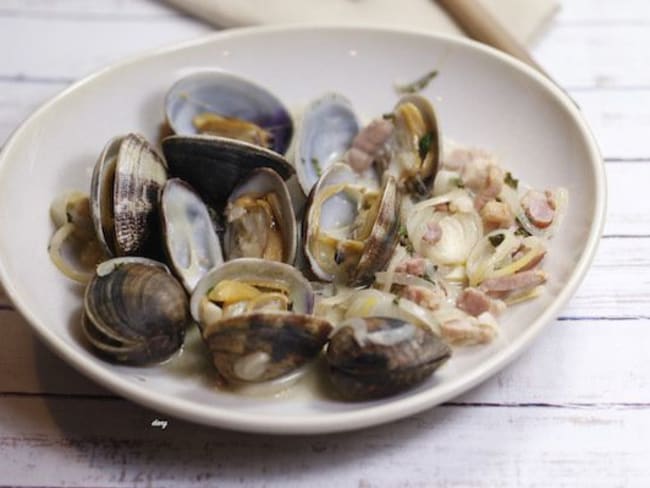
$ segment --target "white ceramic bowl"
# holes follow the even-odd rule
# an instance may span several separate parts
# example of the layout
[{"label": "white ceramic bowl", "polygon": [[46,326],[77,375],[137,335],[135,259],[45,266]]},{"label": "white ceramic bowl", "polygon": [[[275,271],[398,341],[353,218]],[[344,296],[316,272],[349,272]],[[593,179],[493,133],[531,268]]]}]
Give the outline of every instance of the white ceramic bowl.
[{"label": "white ceramic bowl", "polygon": [[[167,48],[119,63],[77,83],[43,106],[16,131],[0,155],[0,277],[10,297],[41,338],[65,360],[107,388],[154,409],[194,421],[234,429],[259,432],[298,433],[341,431],[382,423],[418,412],[458,395],[498,371],[526,347],[556,315],[574,291],[592,259],[604,220],[605,194],[604,172],[597,147],[578,109],[552,83],[519,62],[477,43],[428,34],[388,30],[309,26],[285,28],[274,27],[227,31],[196,41]],[[138,130],[152,140],[157,137],[165,91],[181,76],[208,66],[237,72],[267,86],[290,106],[298,106],[326,91],[337,91],[349,97],[362,115],[371,116],[390,109],[396,101],[393,82],[412,80],[434,68],[441,72],[423,93],[435,100],[443,133],[458,142],[491,150],[521,179],[539,187],[565,186],[570,191],[570,208],[561,231],[554,241],[544,267],[551,275],[545,296],[514,308],[506,313],[500,338],[489,346],[457,351],[456,356],[426,383],[397,397],[365,403],[342,403],[322,397],[313,386],[302,386],[283,398],[271,400],[238,396],[217,391],[198,343],[186,349],[177,364],[139,368],[112,365],[95,357],[79,337],[80,288],[65,279],[49,261],[46,249],[53,228],[47,212],[52,199],[66,189],[88,189],[92,165],[107,140],[117,134]]]}]

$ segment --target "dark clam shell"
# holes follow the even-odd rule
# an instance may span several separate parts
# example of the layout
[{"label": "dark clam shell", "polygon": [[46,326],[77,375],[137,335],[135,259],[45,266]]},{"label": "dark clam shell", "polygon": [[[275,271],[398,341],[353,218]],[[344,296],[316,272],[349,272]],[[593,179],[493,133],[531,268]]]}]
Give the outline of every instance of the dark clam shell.
[{"label": "dark clam shell", "polygon": [[350,319],[340,326],[330,339],[326,353],[331,381],[337,390],[343,397],[354,400],[379,398],[395,394],[414,386],[427,378],[451,356],[451,349],[429,329],[394,318],[374,317]]},{"label": "dark clam shell", "polygon": [[227,318],[210,325],[204,331],[204,338],[212,354],[213,362],[216,368],[225,379],[231,382],[262,382],[278,378],[291,372],[315,358],[320,352],[327,340],[332,327],[328,320],[309,315],[286,313],[266,313],[248,314]]},{"label": "dark clam shell", "polygon": [[167,178],[167,172],[163,159],[141,135],[129,134],[109,141],[95,166],[92,178],[90,199],[93,219],[98,238],[109,255],[118,256],[153,254],[157,252],[155,241],[158,235],[158,202],[161,189]]},{"label": "dark clam shell", "polygon": [[179,350],[182,345],[186,326],[191,322],[188,299],[184,289],[161,263],[138,258],[110,260],[101,264],[86,288],[84,304],[85,312],[83,327],[89,342],[101,353],[116,361],[132,364],[140,364],[163,361]]},{"label": "dark clam shell", "polygon": [[294,174],[294,169],[286,159],[277,153],[245,142],[224,138],[209,136],[170,136],[162,141],[163,151],[171,174],[188,182],[197,190],[204,200],[219,208],[223,208],[228,197],[238,182],[257,168],[264,167],[271,168],[285,180]]}]

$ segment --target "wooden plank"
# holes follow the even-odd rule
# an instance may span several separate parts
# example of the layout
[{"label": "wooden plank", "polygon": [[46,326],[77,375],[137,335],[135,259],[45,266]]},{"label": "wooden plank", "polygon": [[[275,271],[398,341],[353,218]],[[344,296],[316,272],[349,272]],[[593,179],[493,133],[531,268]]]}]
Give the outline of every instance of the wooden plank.
[{"label": "wooden plank", "polygon": [[[22,398],[3,398],[0,410],[0,458],[4,460],[3,482],[7,484],[62,486],[149,486],[153,485],[200,486],[213,482],[221,486],[307,486],[314,487],[353,486],[535,487],[558,486],[585,487],[648,486],[647,443],[636,441],[650,436],[650,409],[603,409],[493,408],[443,407],[388,425],[356,432],[324,436],[284,437],[240,434],[198,426],[165,417],[120,401]],[[150,426],[157,419],[169,422],[165,429]]]},{"label": "wooden plank", "polygon": [[646,136],[650,131],[650,89],[596,89],[592,90],[569,90],[570,94],[582,109],[585,119],[591,128],[605,158],[614,159],[634,159],[650,157],[650,139]]},{"label": "wooden plank", "polygon": [[647,62],[646,46],[650,40],[650,29],[643,23],[622,25],[613,24],[575,25],[556,24],[550,30],[549,34],[543,37],[533,51],[536,58],[545,69],[559,84],[568,88],[619,87],[650,87],[650,70],[639,69],[634,67],[644,66]]},{"label": "wooden plank", "polygon": [[589,24],[600,23],[604,24],[629,23],[640,23],[650,21],[650,11],[648,8],[647,0],[620,0],[613,2],[610,0],[560,0],[561,9],[557,17],[556,22],[564,24],[573,23],[580,23]]},{"label": "wooden plank", "polygon": [[604,231],[605,236],[619,236],[650,235],[650,198],[643,197],[648,193],[650,181],[650,161],[648,162],[621,162],[617,163],[611,162],[605,165],[607,177],[608,191],[608,201],[607,218]]},{"label": "wooden plank", "polygon": [[90,20],[100,17],[127,20],[148,20],[159,17],[177,17],[181,15],[163,2],[152,0],[3,0],[0,6],[0,17],[32,17],[47,16],[51,18],[67,18],[79,20]]},{"label": "wooden plank", "polygon": [[650,281],[650,239],[646,238],[637,239],[633,238],[615,239],[602,239],[594,262],[576,294],[562,313],[563,317],[580,317],[601,318],[606,317],[625,318],[650,317],[650,289],[647,285]]},{"label": "wooden plank", "polygon": [[[189,18],[179,17],[152,19],[145,22],[138,22],[98,19],[94,21],[83,22],[72,19],[57,19],[22,17],[0,17],[0,44],[13,46],[13,48],[2,52],[0,67],[0,77],[14,77],[23,75],[33,78],[45,79],[78,78],[98,68],[132,54],[178,41],[191,39],[212,31],[212,29]],[[44,59],[44,46],[47,46],[47,60]],[[81,49],[80,42],[85,46]]]}]

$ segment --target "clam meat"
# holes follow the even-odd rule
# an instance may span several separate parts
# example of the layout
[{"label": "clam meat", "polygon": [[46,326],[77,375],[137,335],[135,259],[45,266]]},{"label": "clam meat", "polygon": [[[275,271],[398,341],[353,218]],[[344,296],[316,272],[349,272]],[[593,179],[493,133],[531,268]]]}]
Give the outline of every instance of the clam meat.
[{"label": "clam meat", "polygon": [[286,185],[280,176],[269,168],[260,168],[255,170],[236,187],[230,196],[225,210],[226,222],[224,240],[226,259],[234,259],[242,257],[253,257],[285,262],[291,264],[295,257],[297,241],[296,219],[290,195]]},{"label": "clam meat", "polygon": [[201,280],[192,296],[191,307],[193,316],[200,324],[205,342],[211,352],[214,365],[225,380],[230,383],[262,382],[272,380],[291,373],[316,357],[324,346],[332,329],[330,322],[312,315],[314,296],[308,281],[294,267],[281,263],[253,258],[243,258],[228,262],[212,271]]}]

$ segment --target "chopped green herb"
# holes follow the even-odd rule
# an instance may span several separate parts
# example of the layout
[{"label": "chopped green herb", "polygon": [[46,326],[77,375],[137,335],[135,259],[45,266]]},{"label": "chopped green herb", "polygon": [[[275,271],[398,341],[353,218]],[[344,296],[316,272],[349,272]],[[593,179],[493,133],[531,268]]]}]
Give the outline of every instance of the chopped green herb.
[{"label": "chopped green herb", "polygon": [[322,174],[322,169],[320,165],[318,158],[313,157],[315,158],[311,158],[311,163],[317,176],[320,177]]},{"label": "chopped green herb", "polygon": [[461,177],[455,177],[450,179],[450,183],[455,186],[462,189],[463,187],[464,189],[464,184]]},{"label": "chopped green herb", "polygon": [[528,237],[532,235],[527,231],[527,230],[522,227],[519,227],[514,233],[515,235],[523,237]]},{"label": "chopped green herb", "polygon": [[394,306],[395,305],[398,306],[399,304],[400,297],[396,296],[395,297],[392,302]]},{"label": "chopped green herb", "polygon": [[505,237],[504,233],[500,233],[489,237],[489,240],[493,247],[497,247],[504,241]]},{"label": "chopped green herb", "polygon": [[405,226],[404,225],[400,225],[398,232],[399,237],[402,239],[404,239],[408,237],[407,230]]},{"label": "chopped green herb", "polygon": [[514,189],[517,189],[518,187],[519,180],[513,177],[511,173],[507,172],[505,175],[504,179],[504,183]]},{"label": "chopped green herb", "polygon": [[386,120],[394,120],[395,118],[395,117],[394,113],[390,112],[388,113],[384,113],[382,116],[383,119]]},{"label": "chopped green herb", "polygon": [[399,94],[407,94],[416,93],[426,88],[431,81],[438,75],[438,70],[432,70],[412,82],[404,84],[394,84],[395,91]]},{"label": "chopped green herb", "polygon": [[424,159],[427,154],[430,150],[433,143],[433,139],[434,135],[433,132],[428,132],[421,137],[419,141],[419,153],[420,159]]}]

